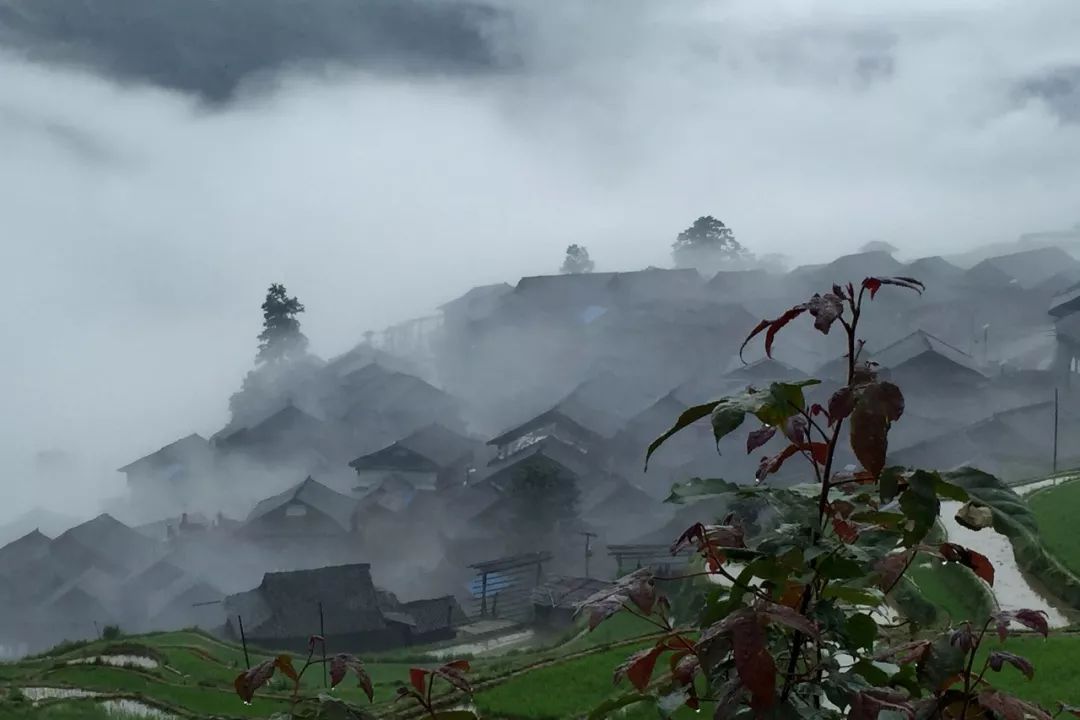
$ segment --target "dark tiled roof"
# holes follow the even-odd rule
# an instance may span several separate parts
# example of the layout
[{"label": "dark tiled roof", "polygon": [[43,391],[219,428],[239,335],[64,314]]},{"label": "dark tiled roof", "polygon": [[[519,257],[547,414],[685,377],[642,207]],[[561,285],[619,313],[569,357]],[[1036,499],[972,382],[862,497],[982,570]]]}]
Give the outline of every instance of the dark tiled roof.
[{"label": "dark tiled roof", "polygon": [[894,369],[926,353],[934,353],[943,357],[955,364],[980,375],[984,374],[975,360],[969,355],[922,330],[917,330],[906,337],[884,348],[869,358],[885,368]]},{"label": "dark tiled roof", "polygon": [[270,513],[286,505],[294,502],[304,504],[329,517],[344,530],[350,530],[356,503],[355,499],[337,492],[309,477],[301,483],[275,496],[265,499],[258,503],[245,520],[245,524],[249,524]]},{"label": "dark tiled roof", "polygon": [[119,468],[118,472],[126,473],[145,467],[161,466],[176,463],[185,462],[200,455],[205,456],[209,454],[210,448],[208,441],[197,434],[192,434],[168,445],[123,467]]},{"label": "dark tiled roof", "polygon": [[466,616],[456,599],[452,595],[437,598],[418,600],[402,604],[399,611],[412,619],[412,626],[417,633],[426,633],[433,632],[464,624],[467,620]]},{"label": "dark tiled roof", "polygon": [[452,467],[476,452],[481,443],[450,430],[440,424],[434,423],[426,426],[393,444],[376,452],[356,459],[349,463],[354,469],[409,469],[423,471],[436,471]]},{"label": "dark tiled roof", "polygon": [[46,556],[49,551],[50,539],[39,531],[35,530],[0,548],[0,575],[8,576],[28,563]]},{"label": "dark tiled roof", "polygon": [[[251,637],[280,639],[303,637],[318,633],[318,604],[322,603],[327,636],[381,630],[386,625],[378,604],[378,599],[368,564],[351,564],[316,569],[265,574],[258,588],[249,592],[230,596],[226,600],[230,615],[249,613],[245,617],[245,628]],[[249,616],[257,620],[250,623]]]}]

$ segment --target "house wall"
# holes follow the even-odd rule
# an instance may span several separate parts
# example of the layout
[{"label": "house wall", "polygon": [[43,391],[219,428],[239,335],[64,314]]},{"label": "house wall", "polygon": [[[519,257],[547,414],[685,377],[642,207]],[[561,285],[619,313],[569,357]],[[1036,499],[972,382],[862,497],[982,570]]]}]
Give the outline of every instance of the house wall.
[{"label": "house wall", "polygon": [[[373,489],[378,487],[385,481],[394,477],[406,481],[416,488],[423,489],[435,489],[438,481],[437,472],[419,472],[392,470],[362,470],[356,472],[357,478],[356,486]],[[365,494],[361,492],[357,494]]]},{"label": "house wall", "polygon": [[297,502],[292,502],[244,526],[242,533],[251,538],[310,537],[337,537],[344,536],[349,533],[340,527],[337,522],[309,505]]},{"label": "house wall", "polygon": [[[328,634],[326,638],[327,655],[344,652],[358,654],[390,650],[408,645],[410,641],[408,631],[398,627],[390,627],[381,630],[342,634]],[[283,638],[266,636],[248,635],[247,640],[249,647],[254,646],[265,649],[288,650],[303,655],[308,651],[309,636]],[[312,634],[318,634],[318,628],[316,624],[312,629]]]}]

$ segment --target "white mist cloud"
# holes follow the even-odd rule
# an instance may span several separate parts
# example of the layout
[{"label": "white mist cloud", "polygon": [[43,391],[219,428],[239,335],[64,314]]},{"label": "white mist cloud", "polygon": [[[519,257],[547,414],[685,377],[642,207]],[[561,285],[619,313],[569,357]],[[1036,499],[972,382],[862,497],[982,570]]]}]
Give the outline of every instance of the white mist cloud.
[{"label": "white mist cloud", "polygon": [[[15,512],[37,501],[75,510],[122,486],[113,468],[193,430],[209,434],[225,421],[226,401],[253,359],[262,294],[270,282],[283,281],[308,307],[302,322],[316,352],[330,355],[356,342],[363,331],[423,313],[472,285],[555,270],[567,243],[584,242],[603,270],[665,263],[673,234],[704,212],[722,217],[752,249],[811,260],[850,250],[870,238],[886,238],[911,255],[937,253],[1080,221],[1080,127],[1062,124],[1039,102],[1016,103],[1013,82],[1052,65],[1080,61],[1074,38],[1080,7],[1070,0],[939,3],[707,2],[619,2],[515,3],[517,21],[502,41],[525,60],[525,71],[468,79],[394,80],[340,70],[285,78],[275,90],[211,112],[180,96],[8,58],[0,59],[0,236],[4,255],[0,270],[9,304],[0,321],[0,375],[7,383],[0,457]],[[34,451],[68,448],[83,464],[62,489],[25,483]]]}]

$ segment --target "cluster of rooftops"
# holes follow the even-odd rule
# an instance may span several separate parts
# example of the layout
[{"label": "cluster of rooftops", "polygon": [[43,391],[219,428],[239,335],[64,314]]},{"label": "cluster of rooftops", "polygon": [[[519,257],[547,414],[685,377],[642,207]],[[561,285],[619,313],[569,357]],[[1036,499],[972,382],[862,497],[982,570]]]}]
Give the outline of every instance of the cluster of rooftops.
[{"label": "cluster of rooftops", "polygon": [[[516,545],[512,503],[515,482],[530,469],[554,474],[577,489],[576,514],[562,534],[590,533],[600,547],[651,543],[688,518],[659,503],[671,482],[705,474],[749,482],[757,464],[734,435],[715,446],[706,427],[681,436],[660,450],[647,474],[643,469],[643,450],[685,407],[754,385],[818,377],[808,399],[822,401],[842,382],[846,361],[837,340],[795,323],[779,336],[773,359],[754,348],[740,360],[737,348],[753,325],[814,293],[867,276],[914,276],[926,284],[926,294],[882,290],[869,314],[863,355],[900,384],[907,399],[906,419],[896,425],[890,441],[891,462],[943,469],[969,464],[1000,474],[1024,474],[1071,462],[1074,443],[1060,442],[1064,457],[1051,458],[1051,421],[1064,438],[1080,432],[1080,419],[1068,401],[1079,354],[1080,263],[1059,248],[1043,247],[991,257],[965,269],[936,256],[902,263],[886,252],[867,252],[779,275],[756,270],[722,272],[705,279],[692,269],[530,277],[516,284],[477,287],[441,308],[441,319],[414,355],[397,355],[371,341],[315,369],[306,386],[270,413],[205,438],[192,434],[122,467],[134,497],[158,499],[187,521],[153,524],[161,547],[179,547],[198,536],[206,547],[272,549],[279,563],[317,551],[365,599],[363,619],[348,627],[392,642],[405,629],[423,635],[454,624],[470,599],[468,566]],[[47,609],[88,595],[106,610],[110,592],[147,598],[134,614],[151,624],[190,607],[239,607],[259,627],[282,638],[303,628],[288,627],[275,608],[297,594],[295,584],[317,584],[310,562],[280,569],[252,559],[247,589],[215,587],[213,569],[162,553],[151,562],[130,556],[143,542],[118,542],[116,553],[79,554],[101,544],[76,538],[92,531],[109,537],[139,532],[105,516],[56,537],[29,535],[0,550],[0,578],[11,577],[8,557],[52,568],[55,580],[5,590]],[[417,563],[440,591],[424,605],[388,601],[370,578],[387,561],[386,533],[440,549]],[[244,481],[246,511],[196,523],[207,487],[221,489],[253,466],[266,469],[267,485]],[[112,578],[112,584],[71,569],[93,556],[87,568]],[[198,604],[200,593],[221,605]],[[774,482],[796,481],[795,470]]]}]

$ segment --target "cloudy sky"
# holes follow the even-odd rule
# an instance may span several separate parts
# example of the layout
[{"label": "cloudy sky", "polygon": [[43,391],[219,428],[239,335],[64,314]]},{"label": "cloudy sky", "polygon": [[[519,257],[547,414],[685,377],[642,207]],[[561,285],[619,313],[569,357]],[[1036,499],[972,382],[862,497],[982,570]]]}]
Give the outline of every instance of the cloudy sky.
[{"label": "cloudy sky", "polygon": [[[123,487],[113,468],[190,432],[212,433],[226,420],[227,399],[253,361],[262,295],[270,282],[282,281],[308,306],[303,325],[316,352],[328,356],[355,344],[363,331],[422,314],[473,285],[554,270],[570,242],[584,242],[602,270],[666,264],[672,237],[700,213],[721,216],[751,249],[809,261],[850,250],[872,238],[888,239],[909,255],[935,254],[1080,222],[1080,125],[1068,116],[1068,93],[1078,91],[1080,5],[1073,0],[880,0],[876,2],[591,0],[560,3],[507,3],[513,21],[488,29],[491,46],[521,61],[510,71],[472,75],[387,76],[344,67],[282,76],[272,90],[245,92],[228,104],[208,107],[189,95],[127,80],[121,84],[88,68],[36,64],[15,53],[0,54],[0,275],[9,301],[0,321],[0,374],[5,384],[0,460],[6,487],[28,487],[4,512],[43,502],[68,510]],[[55,448],[72,453],[80,469],[63,489],[26,482],[34,452]]]}]

